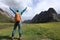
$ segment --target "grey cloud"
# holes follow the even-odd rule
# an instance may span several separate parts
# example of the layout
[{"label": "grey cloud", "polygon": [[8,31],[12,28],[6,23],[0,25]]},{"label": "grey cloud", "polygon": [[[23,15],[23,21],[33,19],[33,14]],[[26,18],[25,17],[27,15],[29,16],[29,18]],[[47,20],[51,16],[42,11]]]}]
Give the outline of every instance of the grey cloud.
[{"label": "grey cloud", "polygon": [[2,0],[1,2],[9,6],[10,7],[18,8],[20,6],[19,3],[15,2],[17,1],[11,0]]}]

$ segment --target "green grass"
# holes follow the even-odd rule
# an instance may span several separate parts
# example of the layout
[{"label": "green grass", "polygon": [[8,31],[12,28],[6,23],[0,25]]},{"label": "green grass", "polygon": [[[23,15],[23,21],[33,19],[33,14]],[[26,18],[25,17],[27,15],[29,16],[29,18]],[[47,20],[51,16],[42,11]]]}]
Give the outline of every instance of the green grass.
[{"label": "green grass", "polygon": [[[51,23],[46,23],[34,24],[23,24],[22,29],[24,40],[40,40],[46,38],[48,38],[54,40],[60,40],[60,22],[49,22]],[[13,28],[13,23],[0,23],[0,26],[5,27],[3,26],[7,26],[7,28],[4,28],[0,29],[0,39],[3,40],[4,38],[4,40],[8,37],[11,37],[11,35]],[[16,30],[15,37],[19,38],[17,37],[19,37],[18,34],[18,30]]]}]

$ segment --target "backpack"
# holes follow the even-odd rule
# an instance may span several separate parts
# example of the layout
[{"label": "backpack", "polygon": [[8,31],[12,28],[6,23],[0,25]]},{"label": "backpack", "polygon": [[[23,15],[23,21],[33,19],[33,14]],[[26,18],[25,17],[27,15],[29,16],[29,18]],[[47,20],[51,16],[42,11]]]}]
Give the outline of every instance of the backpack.
[{"label": "backpack", "polygon": [[15,17],[15,22],[20,22],[21,18],[21,17],[19,13],[20,12],[16,12]]}]

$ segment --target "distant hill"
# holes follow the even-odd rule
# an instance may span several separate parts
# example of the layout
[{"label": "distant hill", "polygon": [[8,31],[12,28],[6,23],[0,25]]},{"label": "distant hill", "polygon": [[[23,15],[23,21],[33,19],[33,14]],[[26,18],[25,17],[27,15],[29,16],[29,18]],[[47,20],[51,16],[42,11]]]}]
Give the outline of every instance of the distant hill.
[{"label": "distant hill", "polygon": [[30,20],[27,20],[23,21],[23,23],[30,23],[32,21]]},{"label": "distant hill", "polygon": [[0,22],[12,22],[13,21],[10,16],[8,12],[5,11],[0,8]]},{"label": "distant hill", "polygon": [[58,18],[60,19],[60,14],[58,14]]},{"label": "distant hill", "polygon": [[[32,23],[41,23],[41,22],[53,22],[55,21],[57,22],[60,21],[60,19],[59,18],[60,18],[60,16],[58,16],[58,15],[54,8],[50,8],[47,11],[42,11],[40,14],[36,14],[33,19],[31,20]],[[59,17],[59,18],[58,17]]]}]

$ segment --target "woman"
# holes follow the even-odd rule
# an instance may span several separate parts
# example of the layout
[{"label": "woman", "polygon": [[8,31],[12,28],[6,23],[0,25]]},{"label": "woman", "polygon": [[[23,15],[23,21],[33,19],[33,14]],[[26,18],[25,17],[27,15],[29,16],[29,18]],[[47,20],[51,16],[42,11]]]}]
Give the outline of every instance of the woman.
[{"label": "woman", "polygon": [[[20,39],[22,39],[22,35],[21,26],[21,19],[19,22],[15,21],[14,27],[12,33],[12,39],[14,39],[14,34],[16,30],[17,26],[18,26],[19,38]],[[17,10],[16,11],[11,8],[10,9],[14,14],[19,13],[20,13],[20,18],[22,14],[26,11],[27,7],[22,11],[19,11],[19,9]]]}]

